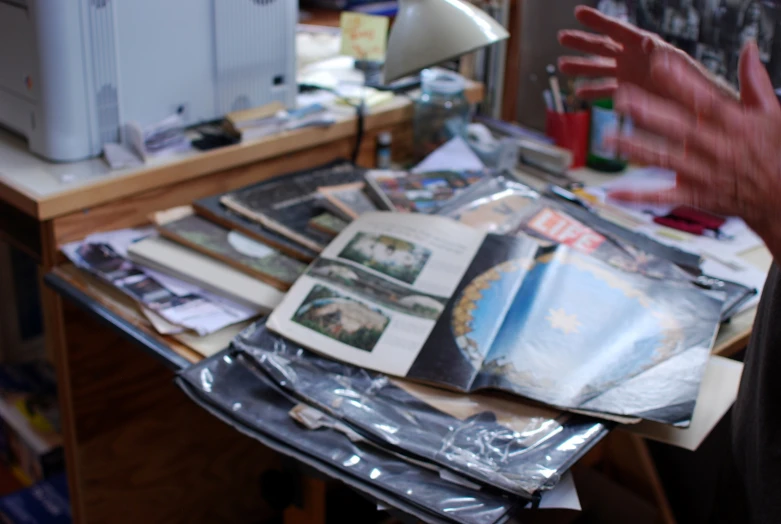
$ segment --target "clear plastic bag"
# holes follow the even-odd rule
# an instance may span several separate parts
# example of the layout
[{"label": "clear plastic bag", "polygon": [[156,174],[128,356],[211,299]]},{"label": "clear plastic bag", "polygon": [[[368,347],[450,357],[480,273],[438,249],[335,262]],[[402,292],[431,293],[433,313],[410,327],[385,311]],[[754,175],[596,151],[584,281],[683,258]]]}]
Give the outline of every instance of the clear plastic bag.
[{"label": "clear plastic bag", "polygon": [[527,500],[515,500],[487,491],[479,491],[442,478],[436,471],[413,465],[364,441],[353,442],[340,432],[326,427],[316,430],[307,429],[291,418],[290,412],[298,404],[259,376],[238,351],[226,350],[187,369],[177,378],[177,383],[194,401],[228,424],[275,450],[313,468],[331,478],[336,478],[384,506],[401,511],[407,515],[426,522],[473,524],[491,524],[504,522],[512,511],[525,505]]},{"label": "clear plastic bag", "polygon": [[[525,404],[519,398],[503,402],[490,395],[452,395],[438,406],[464,416],[458,417],[430,405],[437,393],[420,394],[421,386],[404,387],[382,375],[319,357],[268,331],[262,321],[243,331],[234,341],[234,345],[256,363],[258,369],[292,396],[333,416],[363,436],[394,452],[443,467],[480,484],[532,499],[542,491],[553,488],[562,474],[609,431],[605,424],[590,418],[541,409]],[[514,421],[503,425],[497,421],[497,413],[503,407],[512,414],[506,418]],[[448,394],[442,391],[439,399]]]},{"label": "clear plastic bag", "polygon": [[539,194],[527,186],[511,180],[503,176],[497,176],[479,181],[440,209],[437,214],[449,217],[488,233],[505,234],[517,228],[524,209],[539,199]]}]

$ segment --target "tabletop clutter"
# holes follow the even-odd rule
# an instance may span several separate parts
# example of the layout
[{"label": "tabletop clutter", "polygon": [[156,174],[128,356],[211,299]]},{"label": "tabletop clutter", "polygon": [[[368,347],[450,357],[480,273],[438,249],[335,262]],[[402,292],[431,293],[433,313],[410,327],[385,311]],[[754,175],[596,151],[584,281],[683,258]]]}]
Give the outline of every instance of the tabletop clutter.
[{"label": "tabletop clutter", "polygon": [[[480,137],[452,138],[411,170],[363,169],[346,160],[274,178],[153,214],[149,227],[99,233],[61,248],[73,263],[132,298],[157,332],[188,341],[229,333],[232,341],[228,349],[192,345],[207,358],[181,374],[179,384],[210,411],[238,426],[278,439],[306,438],[308,452],[336,468],[367,476],[380,488],[441,521],[471,523],[497,522],[513,510],[531,504],[556,487],[570,467],[615,426],[648,421],[685,428],[690,424],[718,326],[754,302],[761,278],[729,268],[738,243],[743,250],[756,240],[734,219],[716,219],[688,210],[642,210],[621,208],[606,199],[604,188],[583,188],[571,183],[561,165],[579,161],[533,132],[488,119],[481,128],[504,140],[524,169],[540,168],[551,185],[544,191],[534,190],[496,160],[480,149]],[[611,184],[657,180],[658,170],[636,169]],[[288,125],[275,113],[257,116],[273,126]],[[397,470],[404,463],[426,466],[416,473]],[[664,235],[684,220],[690,232]],[[357,455],[356,446],[374,449],[374,455]]]}]

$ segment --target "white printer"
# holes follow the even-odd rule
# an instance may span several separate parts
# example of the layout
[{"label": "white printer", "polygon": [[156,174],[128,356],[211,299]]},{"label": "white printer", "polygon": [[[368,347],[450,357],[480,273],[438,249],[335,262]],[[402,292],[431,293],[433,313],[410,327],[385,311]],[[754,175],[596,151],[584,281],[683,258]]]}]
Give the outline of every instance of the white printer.
[{"label": "white printer", "polygon": [[187,125],[213,120],[229,112],[258,106],[276,100],[293,107],[297,91],[295,67],[295,35],[298,13],[298,0],[0,0],[0,125],[26,137],[31,151],[51,161],[73,161],[99,155],[104,143],[118,142],[122,125],[132,121],[144,126],[154,124],[179,111]]}]

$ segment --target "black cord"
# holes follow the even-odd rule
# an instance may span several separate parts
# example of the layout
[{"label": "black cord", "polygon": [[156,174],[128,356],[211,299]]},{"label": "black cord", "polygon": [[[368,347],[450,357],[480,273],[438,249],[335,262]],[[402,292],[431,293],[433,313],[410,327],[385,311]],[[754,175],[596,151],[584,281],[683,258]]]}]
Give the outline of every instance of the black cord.
[{"label": "black cord", "polygon": [[338,93],[336,89],[321,86],[312,84],[298,84],[299,92],[306,92],[320,90],[332,93],[339,99],[349,106],[356,108],[357,127],[356,140],[351,157],[352,164],[357,164],[357,160],[360,152],[360,148],[365,134],[365,102],[363,97],[358,105],[354,104],[347,98]]},{"label": "black cord", "polygon": [[358,158],[365,131],[365,103],[362,98],[360,104],[356,106],[357,127],[356,140],[351,158],[352,163],[357,165]]}]

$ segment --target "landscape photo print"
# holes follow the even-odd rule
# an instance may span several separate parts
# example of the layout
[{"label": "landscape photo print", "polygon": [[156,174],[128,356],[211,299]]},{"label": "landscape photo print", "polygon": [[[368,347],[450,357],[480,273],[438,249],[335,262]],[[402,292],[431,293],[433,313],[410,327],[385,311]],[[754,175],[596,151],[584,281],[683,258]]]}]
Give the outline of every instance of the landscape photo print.
[{"label": "landscape photo print", "polygon": [[331,288],[317,284],[311,290],[293,316],[292,321],[296,323],[332,339],[358,349],[371,352],[374,348],[390,322],[390,318],[380,310],[365,303],[347,296]]}]

